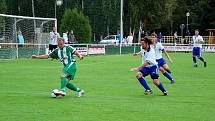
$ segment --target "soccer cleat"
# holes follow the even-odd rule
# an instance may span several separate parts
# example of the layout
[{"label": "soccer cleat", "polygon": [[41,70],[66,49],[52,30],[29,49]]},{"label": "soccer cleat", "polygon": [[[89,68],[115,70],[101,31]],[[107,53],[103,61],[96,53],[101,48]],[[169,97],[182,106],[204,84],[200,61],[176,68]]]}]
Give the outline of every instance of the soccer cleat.
[{"label": "soccer cleat", "polygon": [[79,97],[82,97],[84,94],[84,90],[81,90],[77,92],[77,96]]},{"label": "soccer cleat", "polygon": [[143,94],[148,95],[152,94],[152,90],[145,90],[145,93]]},{"label": "soccer cleat", "polygon": [[194,67],[198,67],[198,65],[196,64],[194,64]]},{"label": "soccer cleat", "polygon": [[163,91],[164,96],[168,96],[168,94],[166,90],[164,93]]},{"label": "soccer cleat", "polygon": [[204,67],[206,67],[207,66],[207,62],[204,62]]},{"label": "soccer cleat", "polygon": [[59,91],[59,95],[64,96],[66,96],[66,92],[65,92],[61,90]]},{"label": "soccer cleat", "polygon": [[170,84],[174,84],[175,82],[173,79],[170,83]]}]

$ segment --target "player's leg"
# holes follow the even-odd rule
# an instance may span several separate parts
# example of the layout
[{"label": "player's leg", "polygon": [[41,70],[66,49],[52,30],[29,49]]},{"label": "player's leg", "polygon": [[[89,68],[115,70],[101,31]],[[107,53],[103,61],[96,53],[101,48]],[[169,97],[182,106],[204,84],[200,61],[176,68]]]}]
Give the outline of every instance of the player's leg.
[{"label": "player's leg", "polygon": [[66,95],[65,90],[65,89],[67,82],[68,82],[66,76],[67,78],[67,74],[62,72],[60,75],[61,83],[61,87],[60,88],[62,97],[63,96],[65,96]]},{"label": "player's leg", "polygon": [[167,92],[162,84],[158,79],[159,75],[158,77],[157,71],[157,67],[155,66],[154,66],[150,68],[150,75],[152,79],[154,84],[163,92],[166,97],[167,93]]},{"label": "player's leg", "polygon": [[204,67],[206,67],[206,62],[202,56],[201,55],[201,49],[199,48],[198,47],[197,54],[198,59],[199,59],[204,63]]},{"label": "player's leg", "polygon": [[194,67],[197,67],[196,55],[196,51],[197,51],[195,47],[194,47],[192,51],[192,55],[193,59]]},{"label": "player's leg", "polygon": [[165,70],[169,70],[168,67],[168,66],[169,65],[165,64],[163,65],[159,68],[159,69],[165,77],[171,81],[171,84],[175,82],[171,75]]},{"label": "player's leg", "polygon": [[[77,70],[77,67],[75,63],[67,69],[64,70],[68,73],[67,79],[70,80],[74,80],[75,75]],[[66,87],[71,90],[76,91],[78,96],[79,97],[83,96],[84,92],[85,91],[75,86],[73,83],[69,82],[66,84]]]},{"label": "player's leg", "polygon": [[145,90],[146,93],[144,94],[150,94],[151,93],[151,89],[150,88],[146,82],[146,79],[145,81],[144,76],[148,75],[147,74],[147,68],[141,68],[141,69],[138,73],[137,71],[136,77],[140,83],[145,89],[146,91]]}]

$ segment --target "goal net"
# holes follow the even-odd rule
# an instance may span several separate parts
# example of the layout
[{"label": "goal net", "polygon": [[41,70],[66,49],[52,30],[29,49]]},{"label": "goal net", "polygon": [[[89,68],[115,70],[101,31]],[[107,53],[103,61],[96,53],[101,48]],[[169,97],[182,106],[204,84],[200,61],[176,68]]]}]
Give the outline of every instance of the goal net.
[{"label": "goal net", "polygon": [[0,14],[0,59],[13,59],[20,58],[29,57],[33,54],[45,54],[48,42],[50,40],[49,33],[52,29],[52,28],[57,26],[57,20],[54,18],[44,18],[34,17],[18,16],[10,15]]}]

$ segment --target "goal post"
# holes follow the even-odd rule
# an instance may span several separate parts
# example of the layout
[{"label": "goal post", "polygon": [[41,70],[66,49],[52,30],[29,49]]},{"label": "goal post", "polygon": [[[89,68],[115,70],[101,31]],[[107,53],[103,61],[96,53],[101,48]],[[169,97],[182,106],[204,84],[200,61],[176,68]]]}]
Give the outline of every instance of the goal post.
[{"label": "goal post", "polygon": [[[44,50],[44,48],[42,48],[47,46],[42,46],[43,44],[47,44],[50,39],[49,32],[53,30],[52,29],[53,27],[57,27],[57,19],[55,18],[46,18],[38,17],[18,16],[14,15],[0,14],[0,45],[1,43],[0,52],[0,59],[9,59],[22,58],[22,56],[20,58],[19,55],[24,55],[26,54],[21,54],[23,53],[27,53],[31,52],[30,48],[34,50],[32,54],[41,54],[41,50]],[[28,46],[30,45],[36,45],[34,46]],[[23,51],[18,51],[21,50]],[[45,55],[45,50],[44,52]],[[23,52],[21,53],[18,52]]]}]

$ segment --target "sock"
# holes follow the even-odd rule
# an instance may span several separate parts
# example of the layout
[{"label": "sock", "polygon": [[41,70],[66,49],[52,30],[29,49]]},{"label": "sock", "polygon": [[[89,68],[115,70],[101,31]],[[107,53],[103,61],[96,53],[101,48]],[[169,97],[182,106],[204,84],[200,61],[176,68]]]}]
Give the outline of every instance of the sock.
[{"label": "sock", "polygon": [[166,91],[163,86],[161,82],[160,83],[157,87],[163,92],[167,92]]},{"label": "sock", "polygon": [[170,74],[169,74],[166,72],[164,72],[163,75],[171,81],[173,81],[173,79]]},{"label": "sock", "polygon": [[63,91],[65,91],[65,88],[67,84],[67,81],[66,77],[61,77],[61,88],[59,88]]},{"label": "sock", "polygon": [[196,58],[197,57],[193,57],[193,61],[195,65],[197,63]]},{"label": "sock", "polygon": [[205,60],[201,57],[198,58],[203,62],[205,62]]},{"label": "sock", "polygon": [[142,86],[147,90],[152,90],[150,88],[143,77],[142,77],[138,79]]},{"label": "sock", "polygon": [[66,86],[68,88],[71,90],[76,91],[81,90],[75,86],[75,85],[71,83],[67,83]]},{"label": "sock", "polygon": [[170,74],[171,74],[171,72],[168,68],[166,71]]}]

